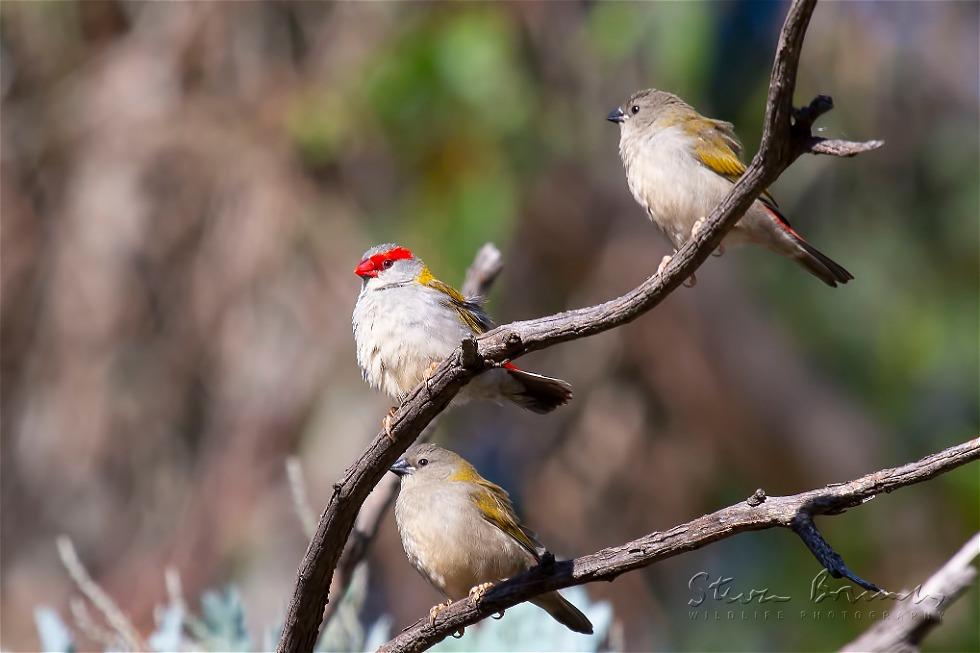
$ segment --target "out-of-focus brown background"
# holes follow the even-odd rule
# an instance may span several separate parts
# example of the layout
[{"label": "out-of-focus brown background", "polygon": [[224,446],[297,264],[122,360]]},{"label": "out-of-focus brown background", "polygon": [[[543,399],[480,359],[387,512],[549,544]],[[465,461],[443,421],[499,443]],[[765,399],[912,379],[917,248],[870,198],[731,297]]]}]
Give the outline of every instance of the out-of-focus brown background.
[{"label": "out-of-focus brown background", "polygon": [[[608,300],[650,275],[668,248],[629,196],[607,112],[635,89],[653,85],[680,93],[706,114],[735,122],[751,154],[756,147],[773,49],[786,5],[581,3],[439,4],[3,2],[0,14],[2,121],[2,648],[36,649],[32,608],[47,603],[63,613],[74,587],[57,560],[54,537],[68,534],[98,582],[148,631],[154,605],[165,600],[163,569],[178,568],[191,601],[206,587],[238,586],[254,629],[280,620],[306,543],[291,503],[283,461],[298,453],[317,510],[329,496],[330,484],[376,431],[388,401],[361,383],[348,319],[360,284],[351,271],[367,246],[392,239],[411,247],[445,280],[456,284],[480,243],[495,241],[507,265],[489,300],[500,322]],[[773,189],[795,226],[857,276],[852,284],[832,291],[787,262],[760,251],[733,251],[704,265],[695,289],[681,289],[654,311],[622,329],[530,356],[525,365],[573,382],[573,404],[544,419],[507,407],[470,405],[445,416],[436,435],[512,492],[521,512],[551,548],[568,557],[612,545],[742,499],[761,486],[771,494],[795,492],[911,460],[977,433],[978,416],[978,6],[974,3],[826,3],[818,6],[805,44],[797,100],[832,94],[838,107],[820,121],[826,136],[886,139],[886,149],[851,160],[807,157],[794,164]],[[592,598],[611,600],[627,649],[817,650],[838,647],[869,624],[837,615],[814,622],[806,597],[818,564],[789,532],[746,534],[589,589]],[[856,572],[893,590],[918,584],[978,528],[978,479],[976,465],[819,523]],[[407,565],[389,515],[370,554],[370,615],[391,613],[397,629],[422,615],[438,597]],[[691,620],[687,580],[700,570],[795,597],[784,621]],[[927,649],[977,649],[975,590],[950,612]]]}]

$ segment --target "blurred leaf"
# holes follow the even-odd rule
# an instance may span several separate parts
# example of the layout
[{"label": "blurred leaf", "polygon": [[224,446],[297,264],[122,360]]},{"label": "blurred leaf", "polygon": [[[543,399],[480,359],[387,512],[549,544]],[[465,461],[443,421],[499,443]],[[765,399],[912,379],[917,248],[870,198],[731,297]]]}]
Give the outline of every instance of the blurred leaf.
[{"label": "blurred leaf", "polygon": [[606,602],[591,602],[584,587],[576,586],[563,591],[563,595],[586,615],[593,624],[594,634],[588,635],[573,632],[558,622],[542,609],[530,603],[522,603],[507,610],[502,619],[486,619],[466,629],[462,639],[447,638],[429,650],[445,653],[512,651],[578,651],[593,652],[608,649],[608,637],[613,617],[612,606]]},{"label": "blurred leaf", "polygon": [[71,653],[75,651],[74,640],[68,627],[54,610],[46,606],[36,607],[34,612],[36,629],[40,640],[41,650],[47,653]]},{"label": "blurred leaf", "polygon": [[179,651],[183,649],[184,608],[179,604],[175,603],[166,607],[163,611],[156,630],[149,636],[148,641],[153,650],[162,653],[170,651]]},{"label": "blurred leaf", "polygon": [[251,642],[245,626],[245,613],[237,589],[230,587],[222,591],[206,591],[201,598],[201,620],[188,620],[188,626],[194,636],[208,651],[246,651],[251,649]]}]

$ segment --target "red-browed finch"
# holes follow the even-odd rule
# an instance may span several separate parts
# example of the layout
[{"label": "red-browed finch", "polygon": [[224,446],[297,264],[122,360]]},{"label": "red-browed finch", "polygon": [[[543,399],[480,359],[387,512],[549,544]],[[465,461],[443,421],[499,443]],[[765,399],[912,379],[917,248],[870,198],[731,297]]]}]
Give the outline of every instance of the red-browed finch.
[{"label": "red-browed finch", "polygon": [[[394,244],[385,244],[368,249],[355,269],[363,284],[352,317],[358,362],[366,381],[399,402],[468,336],[480,335],[492,326],[478,298],[465,298],[457,290],[435,278],[426,265],[408,249]],[[535,413],[547,413],[566,403],[572,396],[571,386],[564,381],[524,371],[509,362],[501,368],[488,371],[474,378],[458,395],[459,400],[480,399],[507,400]]]}]

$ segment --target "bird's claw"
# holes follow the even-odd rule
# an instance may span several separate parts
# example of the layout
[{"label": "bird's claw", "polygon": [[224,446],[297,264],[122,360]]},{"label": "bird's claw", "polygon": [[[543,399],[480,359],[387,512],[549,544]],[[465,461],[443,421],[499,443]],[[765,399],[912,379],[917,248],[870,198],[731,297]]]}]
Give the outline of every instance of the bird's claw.
[{"label": "bird's claw", "polygon": [[[664,270],[669,263],[672,259],[672,255],[665,255],[662,259],[658,267],[657,273],[658,275],[662,274]],[[695,286],[697,282],[696,278],[693,273],[688,279],[683,282],[684,286],[689,288]]]},{"label": "bird's claw", "polygon": [[390,440],[394,441],[395,439],[392,432],[392,424],[394,416],[397,411],[398,407],[390,407],[382,421],[382,426],[386,435]]},{"label": "bird's claw", "polygon": [[696,237],[696,236],[703,227],[706,220],[707,219],[703,216],[696,220],[692,226],[691,233],[692,238]]},{"label": "bird's claw", "polygon": [[[706,219],[705,217],[700,217],[693,225],[691,231],[691,237],[694,238],[704,226]],[[712,256],[719,257],[724,254],[724,245],[719,245],[717,249],[712,254]],[[694,286],[693,282],[690,286]]]},{"label": "bird's claw", "polygon": [[451,599],[449,599],[430,608],[429,613],[429,620],[430,626],[434,625],[437,615],[443,610],[449,607],[453,602]]},{"label": "bird's claw", "polygon": [[469,599],[474,602],[479,602],[487,591],[494,586],[492,582],[485,582],[470,588],[468,595]]},{"label": "bird's claw", "polygon": [[492,615],[492,619],[497,620],[502,619],[506,611],[502,610]]},{"label": "bird's claw", "polygon": [[433,361],[427,369],[423,374],[423,378],[427,394],[431,397],[432,392],[429,383],[430,380],[435,371],[437,370],[440,364],[440,361]]}]

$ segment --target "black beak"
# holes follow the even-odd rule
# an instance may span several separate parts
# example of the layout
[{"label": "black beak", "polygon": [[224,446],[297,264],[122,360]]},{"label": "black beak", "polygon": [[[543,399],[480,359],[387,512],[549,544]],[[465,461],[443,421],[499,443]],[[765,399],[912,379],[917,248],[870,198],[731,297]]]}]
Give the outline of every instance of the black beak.
[{"label": "black beak", "polygon": [[403,458],[399,458],[389,469],[390,471],[399,476],[403,476],[411,473],[415,469]]},{"label": "black beak", "polygon": [[625,115],[623,111],[620,107],[616,107],[615,109],[608,114],[606,119],[611,122],[620,123],[624,122],[625,118]]}]

